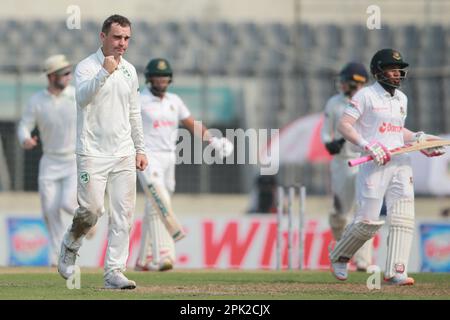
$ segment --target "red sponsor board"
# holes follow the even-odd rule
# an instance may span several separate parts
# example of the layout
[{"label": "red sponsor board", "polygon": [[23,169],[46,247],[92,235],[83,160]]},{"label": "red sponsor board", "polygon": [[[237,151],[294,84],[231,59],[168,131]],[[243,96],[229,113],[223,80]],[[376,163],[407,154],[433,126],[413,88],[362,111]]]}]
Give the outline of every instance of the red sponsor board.
[{"label": "red sponsor board", "polygon": [[[275,219],[271,217],[254,218],[222,219],[201,219],[191,218],[182,220],[185,227],[188,231],[188,236],[176,244],[177,256],[177,266],[181,268],[213,268],[236,269],[274,269],[276,264],[277,227]],[[332,239],[332,235],[325,218],[324,220],[308,219],[305,223],[303,244],[304,248],[303,265],[305,269],[329,269],[328,248]],[[130,240],[130,256],[128,264],[132,267],[136,260],[140,242],[140,229],[141,221],[137,220],[132,230]],[[296,269],[299,264],[298,222],[294,221],[292,251],[293,265]],[[282,268],[288,268],[288,232],[285,224],[282,233]],[[379,245],[379,235],[376,235],[374,243],[375,254]],[[102,253],[106,252],[106,240],[102,247]],[[101,258],[98,265],[103,265],[103,258]]]}]

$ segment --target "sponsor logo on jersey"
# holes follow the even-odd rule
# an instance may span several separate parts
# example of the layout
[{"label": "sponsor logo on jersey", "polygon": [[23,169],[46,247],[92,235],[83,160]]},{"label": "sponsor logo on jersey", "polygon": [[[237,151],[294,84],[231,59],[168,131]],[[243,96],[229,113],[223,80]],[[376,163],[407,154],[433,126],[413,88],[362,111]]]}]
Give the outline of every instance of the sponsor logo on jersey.
[{"label": "sponsor logo on jersey", "polygon": [[396,133],[401,132],[403,128],[402,126],[397,126],[390,123],[383,122],[379,129],[378,129],[380,133],[391,133],[389,132]]},{"label": "sponsor logo on jersey", "polygon": [[375,112],[380,112],[385,111],[389,109],[389,107],[385,106],[381,106],[377,107],[379,106],[375,107],[375,106],[371,109]]},{"label": "sponsor logo on jersey", "polygon": [[153,123],[153,128],[156,129],[162,127],[172,127],[177,125],[177,123],[173,121],[167,120],[155,120]]},{"label": "sponsor logo on jersey", "polygon": [[401,105],[400,109],[400,113],[402,116],[406,116],[406,114],[405,110]]}]

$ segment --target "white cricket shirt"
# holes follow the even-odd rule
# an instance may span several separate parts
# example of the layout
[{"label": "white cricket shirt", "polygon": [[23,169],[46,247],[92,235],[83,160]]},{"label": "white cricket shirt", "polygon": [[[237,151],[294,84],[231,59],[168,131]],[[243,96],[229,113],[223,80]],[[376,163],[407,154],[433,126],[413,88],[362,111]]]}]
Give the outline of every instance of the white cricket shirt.
[{"label": "white cricket shirt", "polygon": [[385,145],[389,149],[396,148],[404,145],[403,134],[403,130],[407,113],[407,98],[405,94],[396,89],[393,97],[377,82],[369,87],[363,88],[356,93],[347,107],[345,113],[357,119],[355,124],[355,128],[362,137],[369,142],[378,141]]},{"label": "white cricket shirt", "polygon": [[[344,137],[338,132],[337,127],[341,117],[349,103],[350,99],[341,93],[335,95],[328,100],[324,112],[324,120],[323,125],[321,131],[321,138],[324,144]],[[337,157],[350,158],[360,157],[360,153],[354,151],[350,142],[346,141],[343,146],[339,154],[333,155]]]},{"label": "white cricket shirt", "polygon": [[31,132],[36,126],[39,131],[44,154],[53,155],[64,155],[75,154],[76,130],[76,119],[77,115],[75,97],[75,90],[73,86],[68,86],[57,96],[52,94],[46,89],[35,93],[29,100],[17,129],[18,138],[21,144],[27,139],[31,138]]},{"label": "white cricket shirt", "polygon": [[148,88],[144,88],[140,96],[141,102],[141,111],[146,151],[172,152],[176,150],[177,132],[180,121],[190,117],[190,112],[179,96],[175,94],[166,92],[162,99],[153,95]]},{"label": "white cricket shirt", "polygon": [[139,87],[137,74],[134,66],[122,58],[116,70],[110,75],[102,66],[105,57],[100,47],[96,52],[80,62],[77,66],[75,72],[76,101],[78,114],[77,119],[77,141],[76,154],[100,157],[116,157],[129,156],[138,153],[145,153],[139,101]]}]

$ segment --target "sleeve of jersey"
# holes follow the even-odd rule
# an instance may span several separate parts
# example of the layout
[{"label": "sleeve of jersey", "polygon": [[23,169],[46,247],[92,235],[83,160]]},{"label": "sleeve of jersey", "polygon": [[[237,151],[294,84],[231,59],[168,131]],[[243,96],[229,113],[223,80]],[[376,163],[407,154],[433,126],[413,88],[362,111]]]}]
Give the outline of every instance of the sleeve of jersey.
[{"label": "sleeve of jersey", "polygon": [[403,117],[403,121],[405,121],[407,116],[408,109],[407,105],[408,107],[408,99],[406,95],[402,93],[402,102],[405,109],[404,112],[405,110]]},{"label": "sleeve of jersey", "polygon": [[144,141],[142,121],[141,112],[141,107],[139,91],[139,85],[137,75],[135,71],[134,73],[133,88],[133,92],[130,97],[130,123],[132,140],[133,140],[136,151],[136,153],[145,154],[145,146]]},{"label": "sleeve of jersey", "polygon": [[328,101],[325,107],[325,110],[323,116],[324,118],[322,127],[321,132],[321,138],[323,143],[327,143],[333,140],[332,133],[333,129],[332,128],[333,118],[333,114],[331,110],[330,101]]},{"label": "sleeve of jersey", "polygon": [[95,95],[104,84],[109,76],[109,72],[102,68],[96,73],[85,64],[82,64],[77,66],[75,74],[76,99],[79,106],[84,107],[91,103]]},{"label": "sleeve of jersey", "polygon": [[357,119],[363,114],[364,108],[364,96],[359,92],[353,96],[349,103],[345,109],[344,114],[346,114],[353,117],[353,118]]},{"label": "sleeve of jersey", "polygon": [[177,98],[179,107],[178,120],[180,121],[185,119],[191,116],[191,114],[189,110],[182,100],[178,97]]},{"label": "sleeve of jersey", "polygon": [[31,138],[31,131],[35,128],[36,124],[36,118],[34,105],[32,100],[30,100],[27,105],[26,108],[18,125],[17,131],[18,139],[21,145],[23,144],[25,140]]}]

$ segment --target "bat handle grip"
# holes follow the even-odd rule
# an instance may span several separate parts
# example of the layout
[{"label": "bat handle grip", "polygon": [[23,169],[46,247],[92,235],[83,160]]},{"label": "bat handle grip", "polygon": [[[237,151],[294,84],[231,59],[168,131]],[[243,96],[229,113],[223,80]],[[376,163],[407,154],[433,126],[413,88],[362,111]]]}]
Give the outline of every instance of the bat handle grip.
[{"label": "bat handle grip", "polygon": [[351,167],[359,165],[363,163],[369,162],[369,161],[373,160],[372,156],[368,155],[369,156],[366,156],[358,158],[351,160],[348,161],[348,165]]}]

